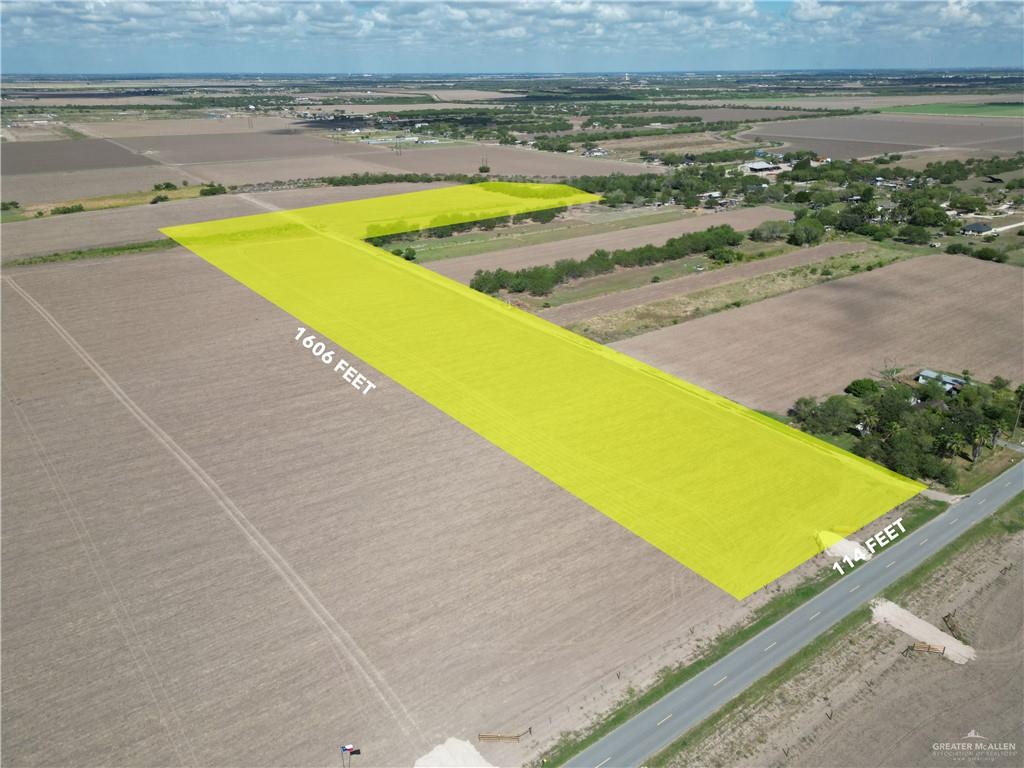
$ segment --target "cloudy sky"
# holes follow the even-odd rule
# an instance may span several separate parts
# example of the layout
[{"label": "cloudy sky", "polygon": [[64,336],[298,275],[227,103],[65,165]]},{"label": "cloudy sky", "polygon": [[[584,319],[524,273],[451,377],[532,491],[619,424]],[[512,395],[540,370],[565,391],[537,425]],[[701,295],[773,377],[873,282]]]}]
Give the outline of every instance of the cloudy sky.
[{"label": "cloudy sky", "polygon": [[346,2],[342,0],[140,0],[8,1],[2,2],[2,67],[6,73],[312,72],[333,73],[677,71],[828,68],[953,68],[977,66],[1021,67],[1024,3],[963,0],[870,2],[720,0],[716,2],[602,2],[595,0],[492,2]]}]

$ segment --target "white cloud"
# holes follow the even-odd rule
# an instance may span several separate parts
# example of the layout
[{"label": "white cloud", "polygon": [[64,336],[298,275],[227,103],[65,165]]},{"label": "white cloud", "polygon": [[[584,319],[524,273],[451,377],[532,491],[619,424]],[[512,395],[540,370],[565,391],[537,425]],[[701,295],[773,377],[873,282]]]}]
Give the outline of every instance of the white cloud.
[{"label": "white cloud", "polygon": [[823,4],[817,0],[794,0],[792,7],[792,15],[796,20],[805,22],[824,21],[832,19],[842,11],[842,7],[834,4]]}]

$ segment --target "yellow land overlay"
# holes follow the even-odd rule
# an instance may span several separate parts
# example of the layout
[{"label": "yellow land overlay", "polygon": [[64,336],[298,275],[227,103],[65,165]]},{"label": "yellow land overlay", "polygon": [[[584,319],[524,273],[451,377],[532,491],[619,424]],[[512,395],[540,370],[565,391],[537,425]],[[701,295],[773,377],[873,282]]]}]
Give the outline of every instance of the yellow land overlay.
[{"label": "yellow land overlay", "polygon": [[740,600],[819,553],[829,536],[850,534],[919,492],[924,486],[742,406],[363,242],[361,238],[594,201],[596,197],[562,185],[483,183],[167,228],[163,232],[313,329],[697,573]]}]

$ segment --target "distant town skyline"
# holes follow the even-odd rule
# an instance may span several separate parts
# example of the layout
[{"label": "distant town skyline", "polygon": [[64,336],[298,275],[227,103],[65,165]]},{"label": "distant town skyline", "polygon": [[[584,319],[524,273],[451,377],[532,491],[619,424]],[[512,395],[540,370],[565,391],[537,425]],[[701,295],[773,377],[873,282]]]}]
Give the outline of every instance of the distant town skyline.
[{"label": "distant town skyline", "polygon": [[3,72],[28,74],[229,73],[544,73],[898,69],[1020,68],[1024,65],[1021,32],[1024,27],[1024,3],[960,0],[888,2],[862,2],[719,0],[712,2],[545,2],[308,2],[304,0],[162,0],[60,1],[4,2],[1,7]]}]

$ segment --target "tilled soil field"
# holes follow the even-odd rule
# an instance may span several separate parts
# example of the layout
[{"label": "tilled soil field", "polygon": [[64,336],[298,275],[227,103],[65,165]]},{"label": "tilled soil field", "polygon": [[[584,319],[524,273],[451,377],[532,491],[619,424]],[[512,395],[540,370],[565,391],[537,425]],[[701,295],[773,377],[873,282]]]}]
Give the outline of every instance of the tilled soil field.
[{"label": "tilled soil field", "polygon": [[926,256],[637,336],[615,344],[615,348],[675,375],[754,408],[784,412],[802,395],[822,396],[840,392],[850,381],[892,366],[960,371],[965,368],[984,381],[998,374],[1015,382],[1024,381],[1024,353],[1019,342],[1024,335],[1024,272],[1017,267],[946,254]]},{"label": "tilled soil field", "polygon": [[2,224],[3,243],[0,257],[4,261],[68,250],[134,243],[161,238],[160,228],[170,226],[265,212],[275,208],[287,209],[415,191],[445,185],[441,183],[418,184],[400,183],[346,187],[323,187],[234,195],[225,195],[151,205],[84,212],[65,216]]},{"label": "tilled soil field", "polygon": [[783,141],[794,147],[810,149],[835,158],[844,159],[905,150],[939,147],[1000,151],[1011,154],[1024,147],[1024,122],[999,118],[978,118],[896,114],[789,121],[756,127],[742,135],[746,139],[768,138]]},{"label": "tilled soil field", "polygon": [[624,695],[628,686],[649,684],[662,665],[689,658],[699,643],[748,615],[768,592],[739,603],[351,356],[379,388],[364,398],[293,340],[298,322],[181,248],[153,258],[145,255],[9,270],[3,278],[3,472],[4,757],[11,765],[324,765],[336,760],[339,743],[357,742],[368,765],[409,765],[450,736],[474,742],[479,731],[534,732],[520,745],[480,745],[493,764],[520,764]]},{"label": "tilled soil field", "polygon": [[3,176],[13,175],[60,172],[114,168],[126,168],[155,164],[155,160],[139,155],[104,139],[81,139],[52,141],[16,142],[3,145]]}]

